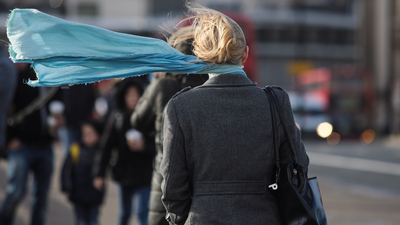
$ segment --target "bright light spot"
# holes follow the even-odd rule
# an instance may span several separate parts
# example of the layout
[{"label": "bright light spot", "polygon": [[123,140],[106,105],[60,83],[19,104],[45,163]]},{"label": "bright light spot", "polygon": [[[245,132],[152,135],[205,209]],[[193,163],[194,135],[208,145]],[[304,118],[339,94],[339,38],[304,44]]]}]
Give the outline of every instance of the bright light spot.
[{"label": "bright light spot", "polygon": [[[297,127],[301,132],[301,128],[299,124],[297,122],[296,124]],[[399,137],[400,137],[400,136],[399,135]]]},{"label": "bright light spot", "polygon": [[49,109],[50,113],[54,115],[55,114],[62,114],[65,110],[65,104],[63,102],[56,100],[52,100],[54,101],[51,101],[49,105]]},{"label": "bright light spot", "polygon": [[319,124],[316,130],[318,135],[323,138],[325,138],[332,134],[333,128],[331,124],[327,122],[322,122],[324,123]]},{"label": "bright light spot", "polygon": [[49,3],[52,8],[57,8],[61,6],[63,2],[63,0],[49,0]]},{"label": "bright light spot", "polygon": [[98,116],[102,117],[107,113],[108,109],[108,104],[106,99],[102,97],[100,97],[95,100],[95,111],[100,115]]},{"label": "bright light spot", "polygon": [[361,139],[364,143],[369,144],[373,142],[375,138],[375,136],[376,136],[374,131],[370,129],[369,129],[365,131],[364,131],[361,136]]},{"label": "bright light spot", "polygon": [[340,141],[340,135],[338,133],[334,132],[332,132],[330,136],[327,137],[327,143],[332,146],[337,145]]}]

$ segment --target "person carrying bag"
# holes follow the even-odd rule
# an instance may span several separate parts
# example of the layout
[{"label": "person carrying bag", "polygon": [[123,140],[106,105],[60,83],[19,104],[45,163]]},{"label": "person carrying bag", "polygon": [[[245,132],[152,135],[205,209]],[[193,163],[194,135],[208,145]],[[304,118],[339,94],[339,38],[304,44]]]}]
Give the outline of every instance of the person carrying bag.
[{"label": "person carrying bag", "polygon": [[[282,224],[323,225],[327,224],[325,212],[323,207],[321,195],[316,177],[308,178],[306,172],[300,164],[298,164],[292,141],[283,117],[283,113],[278,100],[272,87],[267,86],[264,90],[268,97],[272,117],[272,121],[274,141],[274,148],[276,152],[276,171],[274,181],[269,187],[272,193],[275,197],[277,201]],[[279,116],[279,118],[287,138],[287,141],[290,142],[290,148],[282,149],[280,151],[291,151],[293,161],[289,162],[280,162],[279,153],[280,150],[277,144],[277,123],[276,112]]]}]

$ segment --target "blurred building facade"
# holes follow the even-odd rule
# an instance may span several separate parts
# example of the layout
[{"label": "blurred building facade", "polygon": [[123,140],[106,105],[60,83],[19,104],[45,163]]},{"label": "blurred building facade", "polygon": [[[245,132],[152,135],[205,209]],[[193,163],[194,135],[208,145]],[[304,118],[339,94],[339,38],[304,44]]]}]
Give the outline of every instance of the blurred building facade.
[{"label": "blurred building facade", "polygon": [[400,47],[399,43],[400,39],[400,0],[371,0],[367,1],[362,1],[361,10],[361,23],[358,32],[360,50],[362,50],[359,64],[372,72],[374,81],[375,97],[375,109],[372,126],[379,134],[398,134],[400,130]]},{"label": "blurred building facade", "polygon": [[393,60],[392,59],[393,67],[393,71],[391,71],[393,78],[393,82],[387,82],[392,85],[391,91],[390,95],[392,96],[390,104],[393,108],[391,109],[393,117],[393,125],[391,128],[390,132],[398,135],[400,132],[400,0],[396,0],[392,8],[394,16],[393,17],[393,25],[392,40]]},{"label": "blurred building facade", "polygon": [[[294,78],[303,71],[309,69],[347,65],[364,68],[372,74],[375,83],[376,103],[376,109],[370,123],[375,130],[388,133],[399,132],[400,116],[400,87],[399,79],[400,67],[400,45],[398,41],[400,37],[400,0],[217,0],[192,0],[200,5],[227,12],[238,12],[248,16],[253,23],[256,40],[256,48],[250,50],[256,52],[257,60],[258,82],[260,86],[275,84],[282,86],[289,91],[292,87]],[[3,25],[11,8],[36,8],[42,11],[73,21],[97,26],[116,31],[151,36],[160,36],[161,26],[171,26],[184,15],[185,8],[182,0],[24,0],[3,0],[0,4],[0,21]],[[5,40],[5,28],[2,26],[0,38]]]}]

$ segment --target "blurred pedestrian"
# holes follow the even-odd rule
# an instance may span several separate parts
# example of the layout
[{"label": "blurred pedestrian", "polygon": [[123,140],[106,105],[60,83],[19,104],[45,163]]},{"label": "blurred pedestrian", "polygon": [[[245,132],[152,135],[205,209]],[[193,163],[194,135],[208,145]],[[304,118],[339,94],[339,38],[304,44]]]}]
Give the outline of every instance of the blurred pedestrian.
[{"label": "blurred pedestrian", "polygon": [[[127,78],[117,84],[117,91],[115,95],[116,108],[111,114],[107,123],[104,134],[102,137],[101,152],[99,159],[95,167],[95,176],[94,185],[99,190],[104,190],[105,176],[109,163],[112,163],[112,177],[118,183],[120,192],[121,210],[118,224],[123,225],[128,224],[133,209],[139,224],[143,225],[147,224],[148,209],[150,190],[150,186],[152,171],[152,163],[155,153],[154,136],[149,136],[131,128],[130,121],[130,116],[134,111],[138,101],[143,92],[143,86],[139,78]],[[112,150],[116,148],[117,158],[112,157]]]},{"label": "blurred pedestrian", "polygon": [[[186,89],[175,95],[168,103],[165,113],[163,148],[163,157],[160,168],[164,180],[162,184],[162,200],[168,213],[167,220],[172,224],[281,224],[275,197],[268,192],[267,186],[274,176],[275,154],[273,147],[273,134],[270,110],[267,95],[243,74],[209,74],[210,78],[201,86],[190,90]],[[200,60],[210,63],[242,66],[245,62],[249,52],[242,29],[232,19],[217,11],[194,5],[188,5],[193,16],[189,16],[188,20],[194,21],[190,31],[176,40],[175,44],[193,37],[193,51]],[[309,162],[300,137],[300,133],[295,124],[287,92],[280,88],[273,88],[283,107],[284,114],[299,162],[306,170]],[[278,146],[284,147],[289,143],[286,139],[281,125],[278,130]],[[281,155],[281,160],[290,159],[290,154]]]},{"label": "blurred pedestrian", "polygon": [[66,153],[68,152],[68,146],[74,142],[79,142],[80,138],[80,124],[91,119],[92,114],[96,97],[96,92],[95,88],[93,84],[89,84],[85,85],[74,85],[60,91],[61,93],[61,100],[65,106],[65,110],[63,113],[65,120],[65,125],[58,130],[58,134],[63,148]]},{"label": "blurred pedestrian", "polygon": [[[146,90],[141,98],[131,118],[131,123],[132,127],[144,133],[149,134],[155,132],[155,140],[157,153],[153,167],[153,172],[151,185],[151,189],[148,222],[149,225],[168,225],[168,223],[165,219],[166,212],[161,200],[162,193],[161,188],[162,177],[160,173],[159,167],[162,157],[162,139],[161,137],[163,125],[163,114],[164,108],[173,95],[185,87],[189,86],[194,87],[202,84],[208,79],[208,75],[198,75],[194,74],[190,75],[183,74],[157,73]],[[193,55],[191,48],[191,41],[189,40],[175,46],[176,49],[187,55]],[[169,38],[169,43],[173,41],[176,37],[176,35]],[[188,28],[184,28],[183,27],[182,32]]]},{"label": "blurred pedestrian", "polygon": [[61,190],[68,195],[69,200],[73,203],[75,216],[77,225],[98,225],[99,206],[103,203],[104,191],[97,190],[93,185],[94,178],[92,172],[95,155],[99,152],[99,144],[100,136],[102,132],[102,128],[100,124],[93,122],[86,122],[81,125],[81,138],[80,142],[71,144],[69,149],[69,153],[66,158],[63,165],[61,175]]},{"label": "blurred pedestrian", "polygon": [[15,66],[11,61],[5,51],[3,47],[0,47],[0,157],[5,155],[6,130],[7,126],[6,127],[7,115],[15,90],[18,76],[17,77],[17,72]]},{"label": "blurred pedestrian", "polygon": [[[36,79],[36,74],[29,66],[29,64],[17,64],[18,70],[18,80],[17,87],[12,104],[13,112],[8,120],[10,126],[8,132],[7,140],[8,180],[5,198],[0,210],[0,224],[5,225],[12,224],[15,212],[19,204],[25,195],[28,177],[29,172],[33,172],[34,177],[33,190],[33,205],[31,215],[31,224],[39,225],[45,223],[48,194],[53,168],[53,158],[52,143],[53,139],[49,132],[49,128],[47,122],[48,111],[45,102],[52,97],[57,89],[41,88],[32,88],[23,83],[28,79]],[[35,107],[31,104],[35,102]]]}]

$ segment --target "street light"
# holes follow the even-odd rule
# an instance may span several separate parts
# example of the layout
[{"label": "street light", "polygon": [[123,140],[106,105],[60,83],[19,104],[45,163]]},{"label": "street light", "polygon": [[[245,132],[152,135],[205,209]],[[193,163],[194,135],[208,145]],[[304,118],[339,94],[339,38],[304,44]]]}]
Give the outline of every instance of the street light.
[{"label": "street light", "polygon": [[333,131],[333,127],[330,123],[326,122],[324,122],[319,124],[316,130],[318,135],[323,138],[326,138],[331,135],[332,131]]}]

